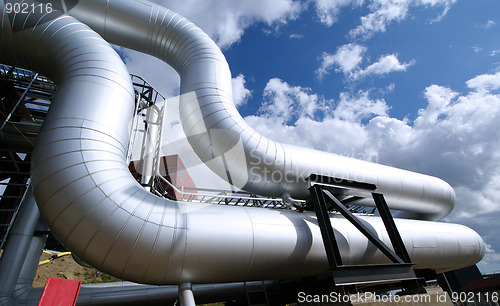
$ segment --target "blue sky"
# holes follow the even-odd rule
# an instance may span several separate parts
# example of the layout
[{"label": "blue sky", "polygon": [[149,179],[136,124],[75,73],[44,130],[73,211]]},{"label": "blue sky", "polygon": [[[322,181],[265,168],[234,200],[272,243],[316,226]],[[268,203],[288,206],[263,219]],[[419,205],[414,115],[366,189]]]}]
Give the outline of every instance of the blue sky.
[{"label": "blue sky", "polygon": [[[497,221],[500,217],[500,11],[500,1],[496,0],[257,0],[224,1],[219,0],[156,1],[188,18],[208,33],[222,49],[232,70],[235,101],[241,113],[249,123],[266,136],[286,142],[344,155],[375,158],[377,162],[437,176],[449,182],[457,193],[456,209],[444,220],[468,225],[480,233],[488,245],[486,258],[478,265],[483,272],[500,271],[500,237],[497,233]],[[176,96],[179,88],[179,78],[171,68],[147,56],[121,49],[130,72],[143,76],[167,97]]]},{"label": "blue sky", "polygon": [[[330,27],[320,22],[312,5],[294,20],[274,30],[257,23],[246,29],[240,40],[224,51],[234,75],[243,74],[246,79],[246,86],[254,93],[246,106],[239,109],[245,114],[254,114],[262,101],[262,91],[269,79],[277,77],[291,85],[311,88],[313,92],[326,98],[335,99],[341,91],[349,90],[364,90],[383,89],[392,84],[396,85],[392,92],[384,94],[374,92],[372,96],[386,99],[391,108],[388,114],[399,119],[407,118],[414,119],[418,110],[427,104],[421,93],[429,84],[439,84],[448,86],[460,91],[465,89],[465,81],[479,74],[494,71],[500,59],[500,41],[493,38],[500,33],[499,26],[494,21],[500,7],[498,1],[481,1],[486,5],[479,5],[473,1],[457,1],[440,22],[434,21],[442,13],[443,7],[428,8],[420,7],[409,10],[407,19],[389,24],[383,33],[374,33],[372,39],[352,38],[349,32],[359,24],[359,19],[367,9],[362,7],[356,8],[348,7],[342,10],[338,21]],[[365,67],[386,55],[396,55],[400,62],[409,64],[405,72],[394,72],[374,77],[361,77],[352,81],[346,80],[344,73],[335,72],[339,65],[332,66],[320,80],[316,71],[321,65],[321,59],[324,53],[333,54],[342,46],[350,43],[364,47],[363,58],[360,66]],[[499,52],[499,56],[491,56],[491,52]],[[468,19],[473,11],[473,19]]]}]

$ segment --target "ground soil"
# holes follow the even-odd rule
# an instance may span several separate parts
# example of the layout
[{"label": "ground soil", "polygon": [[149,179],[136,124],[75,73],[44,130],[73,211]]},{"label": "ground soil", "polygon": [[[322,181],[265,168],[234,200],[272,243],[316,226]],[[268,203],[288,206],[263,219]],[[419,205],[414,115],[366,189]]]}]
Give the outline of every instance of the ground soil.
[{"label": "ground soil", "polygon": [[[87,268],[80,265],[73,259],[71,255],[67,255],[52,260],[48,263],[39,266],[33,282],[33,287],[43,287],[49,277],[76,280],[80,280],[83,284],[92,283],[98,283],[120,281],[119,279],[98,271],[93,268]],[[47,260],[52,256],[44,252],[41,257],[40,262]]]}]

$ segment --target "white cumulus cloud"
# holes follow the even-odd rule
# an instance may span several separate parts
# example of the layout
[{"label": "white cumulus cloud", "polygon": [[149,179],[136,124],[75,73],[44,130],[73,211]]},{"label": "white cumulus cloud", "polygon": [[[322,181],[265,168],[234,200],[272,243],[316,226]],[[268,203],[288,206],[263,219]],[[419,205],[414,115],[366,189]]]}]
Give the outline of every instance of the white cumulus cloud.
[{"label": "white cumulus cloud", "polygon": [[235,105],[238,106],[246,104],[247,100],[251,97],[251,91],[245,87],[246,80],[243,74],[239,74],[238,76],[232,79],[232,83],[233,97]]},{"label": "white cumulus cloud", "polygon": [[495,90],[500,88],[500,72],[497,73],[493,75],[491,74],[485,74],[477,76],[466,83],[468,87],[473,89],[480,90]]},{"label": "white cumulus cloud", "polygon": [[321,65],[316,72],[319,78],[323,78],[324,75],[328,74],[332,67],[337,66],[336,71],[340,71],[347,75],[358,68],[363,59],[363,55],[366,51],[366,47],[354,43],[350,43],[339,47],[335,54],[329,54],[324,52],[321,58]]},{"label": "white cumulus cloud", "polygon": [[414,60],[408,63],[401,63],[398,58],[396,54],[388,54],[390,55],[381,56],[379,60],[360,71],[355,75],[357,76],[378,75],[382,75],[387,74],[393,72],[397,72],[406,71],[408,67],[414,64]]},{"label": "white cumulus cloud", "polygon": [[320,111],[323,115],[328,109],[329,100],[327,101],[315,94],[311,93],[311,89],[298,86],[292,86],[278,78],[274,78],[269,80],[264,90],[264,101],[258,112],[268,118],[273,118],[279,122],[285,123],[300,118],[315,118],[316,113]]},{"label": "white cumulus cloud", "polygon": [[232,1],[228,0],[224,1],[214,0],[156,0],[154,1],[188,18],[200,27],[210,36],[214,39],[221,48],[226,48],[239,40],[247,27],[256,22],[263,22],[270,26],[283,23],[295,19],[299,15],[303,8],[301,2],[292,0],[246,0]]},{"label": "white cumulus cloud", "polygon": [[376,32],[385,32],[388,25],[394,22],[399,22],[407,18],[411,6],[438,7],[443,7],[441,14],[432,21],[436,22],[442,19],[447,13],[451,7],[452,4],[456,2],[456,0],[370,0],[368,6],[372,13],[370,13],[361,17],[361,24],[350,32],[352,37],[371,38]]},{"label": "white cumulus cloud", "polygon": [[355,95],[344,92],[339,95],[339,101],[334,111],[334,116],[339,119],[354,122],[360,122],[364,119],[370,118],[374,116],[386,116],[388,111],[388,106],[384,100],[378,99],[376,100],[370,99],[368,91],[360,91]]},{"label": "white cumulus cloud", "polygon": [[394,21],[400,21],[406,18],[407,13],[409,9],[409,5],[411,1],[372,1],[370,6],[372,10],[372,13],[361,17],[361,25],[354,29],[350,33],[353,37],[360,36],[366,38],[368,38],[376,32],[385,32],[387,25]]},{"label": "white cumulus cloud", "polygon": [[320,21],[325,24],[331,26],[338,20],[338,16],[342,8],[350,5],[357,6],[361,5],[363,2],[363,0],[316,0],[315,4],[316,12]]},{"label": "white cumulus cloud", "polygon": [[356,79],[363,76],[377,75],[381,76],[393,72],[399,72],[406,71],[409,66],[413,65],[416,61],[412,61],[405,63],[401,63],[398,58],[398,54],[390,54],[381,56],[378,61],[369,65],[364,69],[359,66],[363,61],[363,57],[367,49],[366,47],[355,43],[350,43],[339,47],[336,53],[332,54],[324,52],[321,58],[321,62],[320,67],[315,71],[320,80],[331,71],[335,66],[335,71],[344,73],[349,79]]}]

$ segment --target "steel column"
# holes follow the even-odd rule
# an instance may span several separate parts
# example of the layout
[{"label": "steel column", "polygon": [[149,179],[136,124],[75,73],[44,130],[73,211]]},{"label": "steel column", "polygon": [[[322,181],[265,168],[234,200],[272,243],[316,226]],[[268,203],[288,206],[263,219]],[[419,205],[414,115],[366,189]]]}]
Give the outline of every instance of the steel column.
[{"label": "steel column", "polygon": [[5,246],[4,251],[0,260],[0,288],[0,304],[6,299],[11,299],[21,271],[27,253],[30,247],[35,229],[40,216],[39,211],[34,199],[31,187],[29,187],[22,202],[21,210],[12,230],[11,235]]},{"label": "steel column", "polygon": [[179,293],[179,297],[181,301],[181,306],[196,306],[194,295],[192,289],[192,284],[190,283],[183,283],[178,286]]}]

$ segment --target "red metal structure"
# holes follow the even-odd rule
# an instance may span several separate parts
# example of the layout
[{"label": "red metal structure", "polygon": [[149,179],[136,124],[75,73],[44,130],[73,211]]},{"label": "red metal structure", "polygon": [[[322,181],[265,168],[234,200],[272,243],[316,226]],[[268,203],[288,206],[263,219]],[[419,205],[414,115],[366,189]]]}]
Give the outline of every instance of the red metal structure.
[{"label": "red metal structure", "polygon": [[[164,156],[160,158],[160,164],[159,169],[160,175],[173,185],[178,189],[190,193],[197,193],[195,184],[178,154],[174,155]],[[158,183],[162,186],[155,186],[164,193],[163,196],[173,199],[180,199],[181,195],[165,182],[161,181]],[[129,165],[129,169],[136,180],[140,181],[142,176],[141,171],[141,167],[142,163],[139,161],[132,161]]]},{"label": "red metal structure", "polygon": [[39,306],[66,306],[75,305],[81,285],[81,281],[65,279],[51,278],[49,277],[44,288],[42,295],[40,299]]}]

